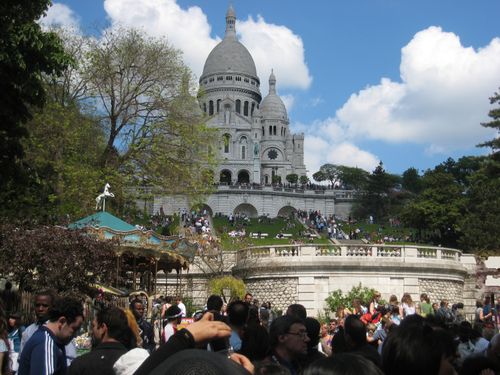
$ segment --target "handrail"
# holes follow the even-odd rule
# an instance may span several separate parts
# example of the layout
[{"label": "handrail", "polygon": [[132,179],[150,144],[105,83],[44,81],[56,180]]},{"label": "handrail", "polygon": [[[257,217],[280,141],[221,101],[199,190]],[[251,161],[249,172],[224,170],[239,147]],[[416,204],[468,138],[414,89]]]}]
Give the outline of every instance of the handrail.
[{"label": "handrail", "polygon": [[269,245],[249,247],[242,249],[237,252],[237,259],[240,260],[252,258],[289,257],[324,257],[328,256],[335,257],[339,257],[376,258],[390,258],[401,259],[402,261],[411,260],[418,258],[423,258],[430,261],[434,260],[460,262],[462,251],[458,249],[429,246],[411,245],[362,244],[292,244],[288,245]]}]

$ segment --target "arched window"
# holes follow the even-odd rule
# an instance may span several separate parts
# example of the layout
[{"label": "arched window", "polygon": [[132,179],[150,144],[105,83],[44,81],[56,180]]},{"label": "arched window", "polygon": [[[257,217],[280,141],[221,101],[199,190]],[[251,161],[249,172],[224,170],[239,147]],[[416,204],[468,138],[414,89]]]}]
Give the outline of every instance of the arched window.
[{"label": "arched window", "polygon": [[265,129],[263,125],[262,127],[262,136],[266,135],[265,134]]},{"label": "arched window", "polygon": [[227,133],[223,135],[223,139],[224,153],[229,153],[230,149],[230,142],[231,136]]},{"label": "arched window", "polygon": [[269,135],[270,135],[274,134],[272,132],[272,126],[269,126]]},{"label": "arched window", "polygon": [[254,111],[255,107],[255,103],[253,101],[251,108],[251,115],[253,116]]},{"label": "arched window", "polygon": [[241,159],[246,159],[246,152],[247,146],[246,148],[247,142],[247,138],[244,136],[243,135],[240,139],[241,151]]},{"label": "arched window", "polygon": [[276,126],[274,126],[273,129],[273,135],[276,135]]},{"label": "arched window", "polygon": [[217,114],[220,110],[221,99],[218,99],[217,102]]},{"label": "arched window", "polygon": [[244,103],[244,116],[248,116],[249,103],[250,102],[246,101]]},{"label": "arched window", "polygon": [[214,113],[214,104],[212,100],[210,100],[209,103],[209,115],[213,115]]},{"label": "arched window", "polygon": [[206,103],[203,103],[203,110],[205,114],[207,111],[207,107]]},{"label": "arched window", "polygon": [[239,115],[241,112],[241,100],[237,99],[236,102],[236,111]]}]

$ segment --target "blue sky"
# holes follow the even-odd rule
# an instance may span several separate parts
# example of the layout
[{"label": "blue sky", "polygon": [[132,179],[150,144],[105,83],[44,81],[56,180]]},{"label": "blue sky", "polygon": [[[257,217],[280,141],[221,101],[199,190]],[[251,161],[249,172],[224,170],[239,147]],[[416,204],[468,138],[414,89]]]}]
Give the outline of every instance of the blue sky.
[{"label": "blue sky", "polygon": [[[306,165],[312,174],[324,162],[357,166],[370,170],[381,160],[389,172],[400,173],[412,166],[422,170],[432,167],[450,157],[483,153],[489,150],[475,148],[476,144],[495,136],[494,132],[483,128],[478,124],[488,120],[489,97],[500,88],[500,1],[474,1],[458,0],[432,1],[360,0],[346,1],[232,0],[238,18],[237,31],[241,40],[253,55],[261,81],[263,95],[267,95],[267,80],[273,67],[277,80],[277,88],[288,108],[292,130],[306,134]],[[185,0],[65,0],[54,3],[43,22],[77,26],[85,33],[97,24],[101,28],[119,24],[141,28],[154,36],[166,36],[172,44],[183,51],[186,62],[198,77],[208,54],[224,34],[226,12],[229,2],[216,0],[189,1]]]}]

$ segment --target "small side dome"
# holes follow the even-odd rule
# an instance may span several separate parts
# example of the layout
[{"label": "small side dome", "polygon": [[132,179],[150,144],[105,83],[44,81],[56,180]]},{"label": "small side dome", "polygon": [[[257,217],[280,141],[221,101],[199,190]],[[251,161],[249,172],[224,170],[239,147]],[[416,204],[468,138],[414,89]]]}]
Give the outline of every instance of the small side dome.
[{"label": "small side dome", "polygon": [[272,70],[269,80],[269,93],[263,100],[260,106],[261,114],[264,119],[274,119],[287,120],[288,118],[286,108],[282,100],[276,93],[276,79]]}]

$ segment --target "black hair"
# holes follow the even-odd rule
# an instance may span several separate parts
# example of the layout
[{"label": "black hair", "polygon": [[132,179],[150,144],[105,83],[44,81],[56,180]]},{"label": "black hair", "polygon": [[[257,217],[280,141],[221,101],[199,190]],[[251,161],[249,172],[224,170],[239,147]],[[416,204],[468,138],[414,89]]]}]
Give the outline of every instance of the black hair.
[{"label": "black hair", "polygon": [[135,304],[140,303],[142,305],[143,305],[143,301],[141,299],[135,298],[130,302],[129,306],[130,310],[135,310]]},{"label": "black hair", "polygon": [[57,298],[57,294],[54,290],[50,289],[45,289],[47,290],[41,290],[37,292],[36,293],[34,297],[36,298],[42,296],[46,296],[50,297],[51,301],[51,305],[53,305],[55,302]]},{"label": "black hair", "polygon": [[66,318],[68,324],[73,323],[80,315],[83,319],[83,307],[81,301],[75,298],[71,297],[63,297],[55,300],[52,307],[48,313],[48,317],[50,322],[55,322],[62,317]]},{"label": "black hair", "polygon": [[500,368],[496,362],[491,359],[487,357],[481,356],[469,356],[464,361],[460,370],[458,374],[461,375],[475,375],[480,374],[483,370],[490,369],[496,374],[500,371]]},{"label": "black hair", "polygon": [[223,305],[223,301],[221,297],[217,295],[211,295],[207,300],[207,310],[210,311],[216,311],[220,312],[220,309],[221,311]]},{"label": "black hair", "polygon": [[302,320],[303,321],[305,321],[307,314],[306,310],[304,306],[300,304],[292,304],[288,306],[286,313],[286,315],[288,315],[296,317]]},{"label": "black hair", "polygon": [[107,328],[108,332],[108,336],[119,341],[123,343],[130,343],[132,333],[128,324],[128,320],[126,315],[124,311],[120,308],[116,307],[110,307],[102,309],[96,311],[95,319],[99,325],[105,324]]},{"label": "black hair", "polygon": [[238,327],[242,327],[246,324],[248,316],[249,306],[245,302],[241,301],[234,301],[229,304],[227,309],[228,319],[229,324]]},{"label": "black hair", "polygon": [[304,322],[307,332],[307,334],[310,340],[307,344],[309,349],[310,349],[318,345],[319,341],[319,337],[321,326],[321,325],[317,319],[311,317],[307,317]]},{"label": "black hair", "polygon": [[290,329],[293,324],[304,324],[303,320],[299,318],[292,316],[288,315],[284,315],[275,319],[272,323],[270,328],[269,337],[269,342],[271,349],[277,348],[279,341],[279,336],[286,334]]},{"label": "black hair", "polygon": [[384,344],[382,355],[382,359],[383,369],[386,375],[398,375],[404,373],[405,375],[438,374],[442,358],[447,357],[453,354],[455,346],[452,338],[446,331],[438,327],[432,327],[428,322],[421,317],[409,318],[403,320],[399,327],[390,332]]},{"label": "black hair", "polygon": [[351,314],[345,319],[344,326],[344,334],[346,338],[346,342],[352,347],[350,348],[356,348],[366,344],[366,328],[363,322],[359,318],[358,316]]},{"label": "black hair", "polygon": [[345,353],[337,354],[329,358],[323,358],[316,361],[309,365],[303,373],[305,375],[356,375],[360,374],[367,375],[383,375],[382,371],[371,361],[357,354]]},{"label": "black hair", "polygon": [[244,355],[249,358],[252,362],[262,360],[265,358],[268,353],[269,349],[269,335],[266,329],[261,325],[257,323],[249,323],[245,329],[243,335],[241,349],[239,353]]}]

